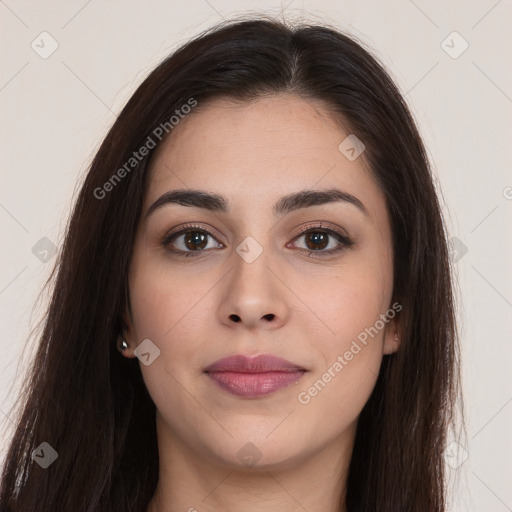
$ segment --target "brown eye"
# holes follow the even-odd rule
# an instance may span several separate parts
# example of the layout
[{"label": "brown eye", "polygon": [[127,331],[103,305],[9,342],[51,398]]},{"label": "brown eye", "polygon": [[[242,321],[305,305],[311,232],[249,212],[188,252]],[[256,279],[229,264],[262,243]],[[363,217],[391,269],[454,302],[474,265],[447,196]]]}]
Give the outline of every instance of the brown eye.
[{"label": "brown eye", "polygon": [[327,233],[319,232],[310,232],[305,235],[305,239],[308,249],[315,250],[320,250],[325,248],[328,244],[329,240],[329,236]]},{"label": "brown eye", "polygon": [[225,246],[217,241],[211,233],[203,229],[195,228],[188,228],[172,234],[168,235],[163,239],[162,244],[168,251],[181,255],[188,256],[194,253],[200,253],[206,251],[207,249],[222,248]]},{"label": "brown eye", "polygon": [[209,235],[199,231],[187,231],[184,235],[184,243],[187,248],[191,250],[204,249],[207,245],[207,239]]},{"label": "brown eye", "polygon": [[[353,242],[344,234],[330,229],[310,228],[295,238],[295,242],[291,245],[312,253],[317,252],[319,256],[323,255],[327,255],[339,252],[348,247],[352,246]],[[303,243],[298,243],[301,239],[305,239]]]}]

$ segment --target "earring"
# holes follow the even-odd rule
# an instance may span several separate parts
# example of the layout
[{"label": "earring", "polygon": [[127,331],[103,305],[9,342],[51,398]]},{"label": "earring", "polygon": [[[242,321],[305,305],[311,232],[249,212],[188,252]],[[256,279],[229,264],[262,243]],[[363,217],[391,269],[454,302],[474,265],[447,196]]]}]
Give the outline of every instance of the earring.
[{"label": "earring", "polygon": [[394,341],[397,342],[398,342],[399,338],[397,333],[395,333],[394,336]]},{"label": "earring", "polygon": [[128,344],[125,340],[122,340],[120,344],[120,347],[122,351],[126,350],[127,349],[129,345]]}]

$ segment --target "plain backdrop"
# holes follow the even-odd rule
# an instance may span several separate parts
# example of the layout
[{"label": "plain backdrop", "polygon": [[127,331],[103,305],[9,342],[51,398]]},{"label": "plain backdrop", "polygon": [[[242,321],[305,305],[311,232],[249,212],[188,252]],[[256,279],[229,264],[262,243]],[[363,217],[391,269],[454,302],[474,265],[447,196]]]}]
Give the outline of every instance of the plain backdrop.
[{"label": "plain backdrop", "polygon": [[133,91],[164,56],[194,35],[225,18],[244,13],[265,13],[281,18],[329,23],[369,45],[391,73],[410,105],[426,143],[443,198],[458,279],[465,404],[468,434],[457,449],[463,463],[456,469],[448,468],[454,484],[452,511],[506,512],[512,510],[512,371],[512,287],[510,267],[512,260],[512,192],[511,153],[512,75],[511,0],[450,1],[403,0],[390,2],[325,0],[247,1],[212,0],[166,1],[104,1],[28,2],[0,0],[0,53],[1,162],[0,221],[2,244],[0,279],[1,332],[0,337],[0,418],[6,425],[1,447],[3,460],[12,422],[7,415],[23,378],[22,349],[31,354],[38,340],[28,337],[43,311],[36,301],[55,260],[54,251],[59,249],[77,184],[107,130]]}]

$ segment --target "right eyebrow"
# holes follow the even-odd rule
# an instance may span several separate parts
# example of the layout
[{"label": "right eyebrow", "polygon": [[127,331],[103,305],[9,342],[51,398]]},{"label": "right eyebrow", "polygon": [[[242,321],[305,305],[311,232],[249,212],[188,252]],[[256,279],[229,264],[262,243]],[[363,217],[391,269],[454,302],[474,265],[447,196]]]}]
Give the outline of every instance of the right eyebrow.
[{"label": "right eyebrow", "polygon": [[178,190],[170,191],[165,193],[156,200],[148,209],[145,215],[146,218],[150,216],[154,211],[169,203],[174,204],[179,204],[185,206],[202,208],[212,211],[226,212],[229,210],[227,200],[220,195],[198,190],[186,190],[180,189]]},{"label": "right eyebrow", "polygon": [[[290,194],[279,199],[272,209],[275,216],[282,215],[296,210],[313,206],[343,201],[352,204],[360,210],[367,216],[369,216],[368,210],[358,198],[346,192],[336,189],[331,189],[327,190],[304,190]],[[168,191],[158,198],[148,209],[145,215],[146,218],[158,209],[167,204],[179,204],[185,206],[201,208],[212,211],[229,212],[229,203],[227,199],[222,196],[217,194],[199,190],[178,189],[173,191]]]}]

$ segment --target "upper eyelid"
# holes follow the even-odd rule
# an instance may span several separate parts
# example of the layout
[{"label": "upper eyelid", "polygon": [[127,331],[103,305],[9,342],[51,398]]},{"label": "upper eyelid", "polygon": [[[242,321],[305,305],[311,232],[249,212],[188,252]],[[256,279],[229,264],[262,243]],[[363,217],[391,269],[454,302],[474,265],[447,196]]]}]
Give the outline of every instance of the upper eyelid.
[{"label": "upper eyelid", "polygon": [[295,237],[300,236],[312,230],[325,231],[329,233],[333,233],[346,238],[350,238],[348,234],[344,229],[339,227],[335,228],[329,225],[325,225],[325,221],[319,221],[319,225],[309,225],[302,229],[300,231]]},{"label": "upper eyelid", "polygon": [[[318,221],[318,224],[313,225],[309,225],[302,229],[293,237],[292,241],[294,241],[298,238],[314,230],[326,232],[332,236],[337,236],[338,242],[346,244],[349,240],[352,243],[348,235],[342,228],[336,229],[321,224],[326,223],[324,221]],[[225,246],[223,242],[218,239],[217,235],[216,235],[209,230],[214,228],[208,228],[198,225],[185,225],[185,226],[171,233],[164,235],[164,240],[167,244],[174,238],[185,234],[190,231],[196,230],[197,231],[203,231],[216,240],[216,241]],[[194,250],[189,252],[195,252]],[[202,252],[201,250],[196,252]]]},{"label": "upper eyelid", "polygon": [[165,234],[164,233],[163,239],[169,239],[176,236],[180,236],[184,234],[189,231],[193,231],[193,230],[206,232],[208,235],[213,237],[218,240],[219,236],[215,234],[216,230],[213,228],[190,224],[190,225],[186,224],[180,228],[175,231],[171,230]]},{"label": "upper eyelid", "polygon": [[[180,235],[192,230],[203,231],[214,237],[219,236],[214,233],[216,231],[214,228],[206,227],[199,225],[190,225],[186,224],[180,228],[175,231],[171,230],[164,235],[164,238],[168,238],[176,235]],[[294,237],[294,238],[308,232],[313,229],[316,229],[320,231],[325,230],[323,231],[332,232],[344,236],[348,238],[348,234],[341,228],[336,229],[327,225],[325,225],[325,221],[317,221],[320,223],[313,225],[309,225],[302,229]]]}]

